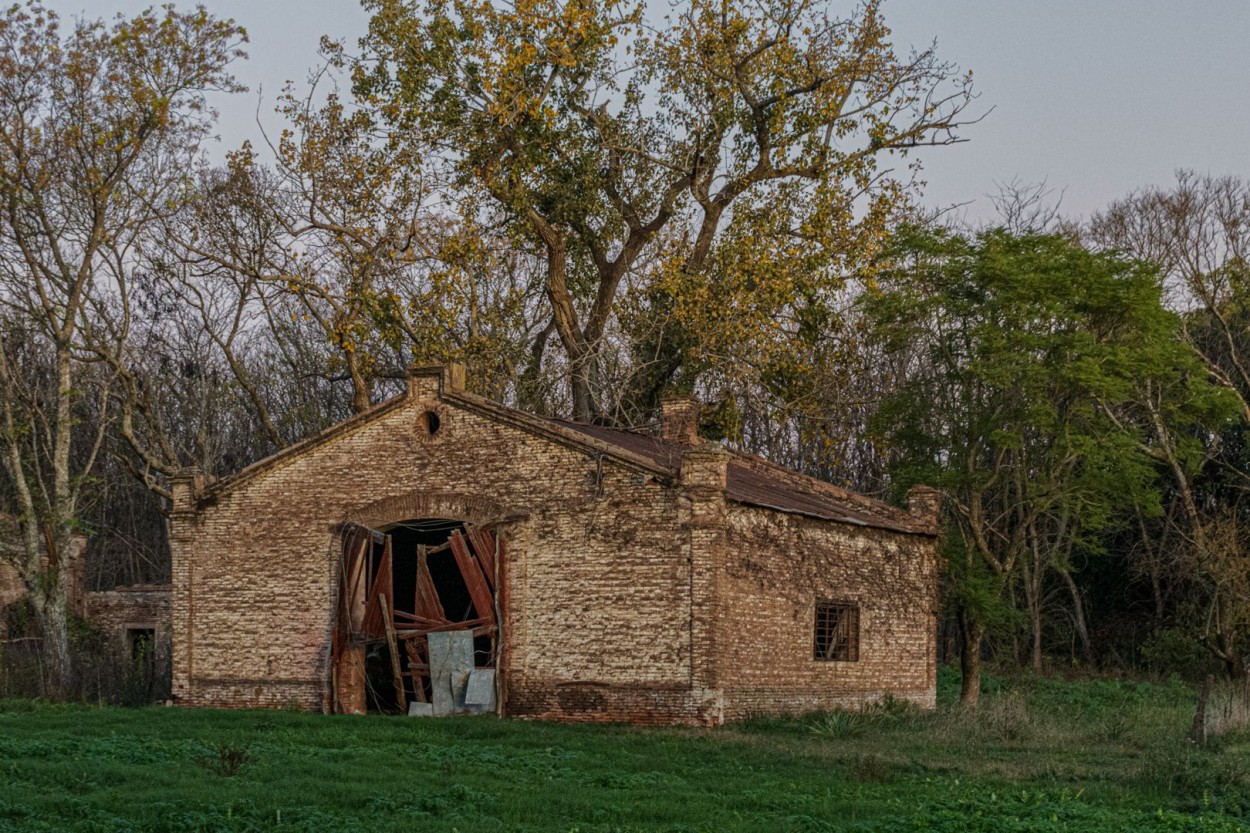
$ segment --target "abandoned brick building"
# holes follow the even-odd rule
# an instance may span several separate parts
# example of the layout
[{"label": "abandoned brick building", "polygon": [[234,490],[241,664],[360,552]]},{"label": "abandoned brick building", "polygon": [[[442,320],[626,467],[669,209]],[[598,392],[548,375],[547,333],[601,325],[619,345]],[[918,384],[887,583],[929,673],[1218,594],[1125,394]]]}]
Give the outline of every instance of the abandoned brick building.
[{"label": "abandoned brick building", "polygon": [[330,712],[384,711],[429,714],[492,710],[510,716],[576,720],[715,724],[757,713],[856,707],[889,693],[927,707],[934,706],[938,498],[931,489],[914,489],[904,511],[697,438],[697,406],[692,399],[666,401],[660,437],[544,418],[510,409],[465,391],[461,367],[415,370],[406,392],[215,484],[190,471],[176,478],[171,523],[174,700],[185,705],[243,707],[292,705]]}]

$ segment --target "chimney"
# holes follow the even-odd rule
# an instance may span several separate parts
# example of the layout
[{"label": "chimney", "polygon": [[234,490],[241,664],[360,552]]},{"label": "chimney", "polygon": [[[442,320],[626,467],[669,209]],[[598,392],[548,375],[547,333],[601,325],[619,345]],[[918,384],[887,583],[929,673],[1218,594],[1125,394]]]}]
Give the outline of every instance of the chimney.
[{"label": "chimney", "polygon": [[206,485],[206,478],[198,468],[190,467],[178,470],[170,478],[171,504],[171,512],[175,514],[194,512],[196,500]]},{"label": "chimney", "polygon": [[700,407],[698,400],[693,397],[671,397],[661,401],[661,440],[690,445],[698,442],[698,432]]},{"label": "chimney", "polygon": [[906,504],[907,511],[913,516],[925,522],[935,531],[939,528],[941,516],[943,497],[940,491],[931,487],[923,485],[916,485],[907,491]]},{"label": "chimney", "polygon": [[445,367],[443,378],[444,391],[465,392],[465,366],[460,363],[448,363]]},{"label": "chimney", "polygon": [[408,385],[408,396],[413,399],[424,401],[433,401],[450,392],[463,392],[465,388],[465,368],[463,364],[450,363],[446,364],[409,368]]}]

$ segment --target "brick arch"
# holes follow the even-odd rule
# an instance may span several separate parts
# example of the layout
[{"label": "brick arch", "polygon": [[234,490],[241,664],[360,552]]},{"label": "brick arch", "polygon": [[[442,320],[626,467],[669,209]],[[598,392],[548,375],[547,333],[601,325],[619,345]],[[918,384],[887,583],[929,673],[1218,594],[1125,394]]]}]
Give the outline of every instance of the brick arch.
[{"label": "brick arch", "polygon": [[453,492],[430,492],[416,490],[409,493],[379,500],[359,508],[348,515],[344,520],[377,529],[405,520],[428,518],[443,518],[462,521],[479,526],[501,521],[515,519],[522,514],[484,496]]}]

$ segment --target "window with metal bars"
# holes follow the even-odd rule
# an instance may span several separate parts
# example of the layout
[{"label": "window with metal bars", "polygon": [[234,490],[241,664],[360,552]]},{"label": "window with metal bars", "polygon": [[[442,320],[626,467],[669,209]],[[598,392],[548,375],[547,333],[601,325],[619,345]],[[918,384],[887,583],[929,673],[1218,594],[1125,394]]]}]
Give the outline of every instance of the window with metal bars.
[{"label": "window with metal bars", "polygon": [[826,601],[817,601],[815,608],[814,647],[814,659],[822,661],[857,661],[859,653],[859,605],[853,603]]}]

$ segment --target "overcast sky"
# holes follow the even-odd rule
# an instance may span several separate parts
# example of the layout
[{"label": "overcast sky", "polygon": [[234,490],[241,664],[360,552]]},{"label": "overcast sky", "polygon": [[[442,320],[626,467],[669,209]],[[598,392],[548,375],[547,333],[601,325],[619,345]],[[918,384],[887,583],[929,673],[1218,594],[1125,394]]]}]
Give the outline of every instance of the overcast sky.
[{"label": "overcast sky", "polygon": [[[1085,215],[1130,190],[1148,184],[1167,184],[1178,166],[1250,178],[1250,0],[888,0],[884,12],[900,51],[936,40],[940,56],[973,71],[980,98],[975,106],[988,117],[963,131],[968,143],[924,152],[927,204],[967,203],[970,219],[986,219],[994,213],[985,196],[1001,181],[1046,182],[1062,195],[1065,212]],[[367,17],[353,0],[205,0],[211,13],[236,19],[250,31],[250,59],[236,71],[252,92],[220,104],[222,146],[231,147],[256,136],[258,97],[262,122],[278,125],[271,108],[285,80],[304,81],[317,59],[318,40],[323,33],[352,42],[364,31]],[[110,17],[117,12],[131,13],[153,4],[148,0],[44,0],[64,16]]]}]

